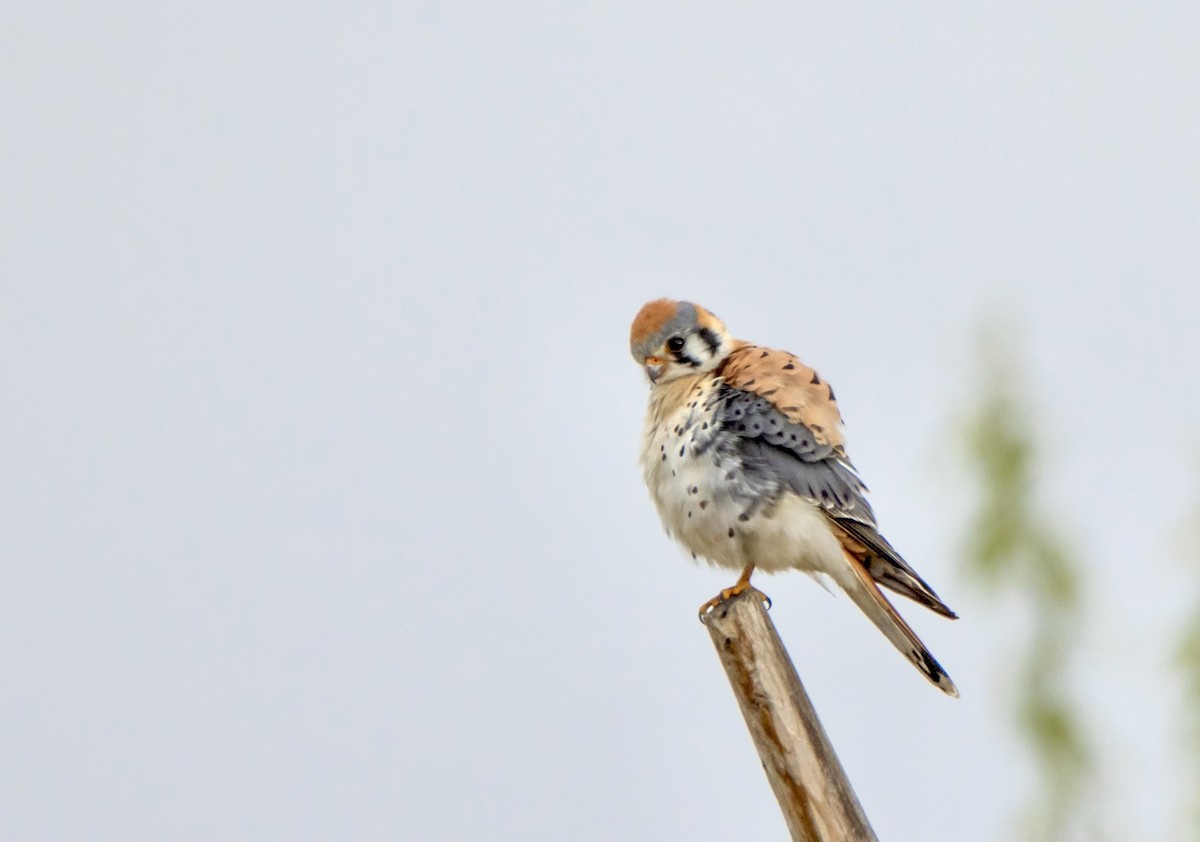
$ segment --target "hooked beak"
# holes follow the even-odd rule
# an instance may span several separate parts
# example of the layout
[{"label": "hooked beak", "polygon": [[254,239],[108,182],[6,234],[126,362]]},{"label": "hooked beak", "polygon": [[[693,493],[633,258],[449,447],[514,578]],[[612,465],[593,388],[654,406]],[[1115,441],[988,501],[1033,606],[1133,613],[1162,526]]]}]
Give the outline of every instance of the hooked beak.
[{"label": "hooked beak", "polygon": [[644,365],[644,369],[648,378],[652,384],[656,383],[663,372],[665,367],[665,363],[660,357],[647,357]]}]

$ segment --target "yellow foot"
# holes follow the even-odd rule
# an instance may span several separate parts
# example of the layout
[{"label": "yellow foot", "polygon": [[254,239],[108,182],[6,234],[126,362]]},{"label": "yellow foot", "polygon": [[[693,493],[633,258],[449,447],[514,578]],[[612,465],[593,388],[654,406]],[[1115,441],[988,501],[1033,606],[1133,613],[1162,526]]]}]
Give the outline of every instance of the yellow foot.
[{"label": "yellow foot", "polygon": [[701,619],[724,602],[748,591],[755,593],[770,610],[772,603],[769,597],[750,585],[749,581],[739,581],[734,586],[722,590],[717,596],[700,606],[698,613]]}]

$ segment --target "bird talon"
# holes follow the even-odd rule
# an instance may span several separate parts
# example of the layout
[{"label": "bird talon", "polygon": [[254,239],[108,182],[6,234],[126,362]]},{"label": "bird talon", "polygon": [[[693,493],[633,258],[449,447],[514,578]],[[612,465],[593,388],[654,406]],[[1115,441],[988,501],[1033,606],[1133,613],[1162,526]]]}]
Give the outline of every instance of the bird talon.
[{"label": "bird talon", "polygon": [[769,611],[772,605],[770,597],[750,585],[749,581],[740,581],[733,586],[721,590],[718,595],[700,606],[698,614],[701,619],[725,602],[746,592],[752,592],[758,596]]}]

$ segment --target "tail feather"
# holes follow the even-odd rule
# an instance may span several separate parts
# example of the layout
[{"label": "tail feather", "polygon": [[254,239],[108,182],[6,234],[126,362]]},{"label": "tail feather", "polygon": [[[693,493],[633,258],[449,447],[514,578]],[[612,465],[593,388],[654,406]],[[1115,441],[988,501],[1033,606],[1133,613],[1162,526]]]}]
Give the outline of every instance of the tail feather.
[{"label": "tail feather", "polygon": [[856,604],[899,651],[932,683],[944,692],[953,697],[959,697],[958,690],[948,675],[913,631],[888,601],[867,571],[854,557],[845,553],[851,575],[838,577],[839,583]]}]

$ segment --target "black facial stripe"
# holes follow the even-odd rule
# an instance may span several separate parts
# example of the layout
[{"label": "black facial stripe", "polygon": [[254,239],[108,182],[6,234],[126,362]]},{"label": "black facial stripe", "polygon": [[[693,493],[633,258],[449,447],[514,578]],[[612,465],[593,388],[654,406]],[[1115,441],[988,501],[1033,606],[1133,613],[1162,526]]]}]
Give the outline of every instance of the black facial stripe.
[{"label": "black facial stripe", "polygon": [[687,342],[677,351],[673,351],[672,354],[676,362],[693,367],[697,367],[701,364],[699,360],[689,354],[691,342]]},{"label": "black facial stripe", "polygon": [[697,331],[700,337],[709,347],[710,353],[715,354],[720,345],[720,340],[716,332],[709,328],[705,327]]}]

